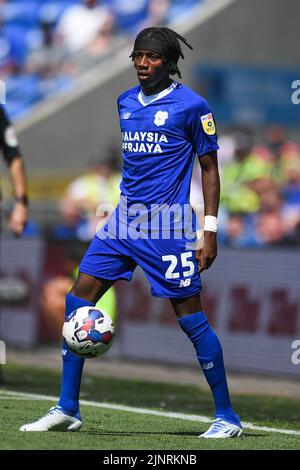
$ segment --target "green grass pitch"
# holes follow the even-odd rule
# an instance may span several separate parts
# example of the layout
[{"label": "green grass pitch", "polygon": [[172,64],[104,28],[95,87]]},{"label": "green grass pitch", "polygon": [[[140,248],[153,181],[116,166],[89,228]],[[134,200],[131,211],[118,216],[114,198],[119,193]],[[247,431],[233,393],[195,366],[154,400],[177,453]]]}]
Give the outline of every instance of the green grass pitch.
[{"label": "green grass pitch", "polygon": [[[48,449],[139,450],[175,450],[230,449],[300,449],[300,435],[287,434],[246,428],[242,437],[237,439],[215,440],[198,439],[198,435],[208,428],[208,424],[181,419],[94,407],[90,405],[83,405],[81,409],[84,425],[78,433],[22,433],[18,431],[20,425],[37,418],[46,412],[55,402],[10,397],[4,394],[4,390],[58,396],[60,387],[60,373],[19,366],[7,365],[3,367],[5,383],[0,388],[0,408],[1,412],[0,441],[0,449]],[[82,399],[97,402],[103,402],[165,412],[174,412],[212,417],[213,413],[212,399],[209,392],[204,392],[193,386],[148,383],[143,381],[111,379],[92,376],[84,376],[82,387]],[[241,416],[243,422],[250,422],[257,426],[300,431],[300,400],[248,395],[239,396],[233,395],[233,405]]]}]

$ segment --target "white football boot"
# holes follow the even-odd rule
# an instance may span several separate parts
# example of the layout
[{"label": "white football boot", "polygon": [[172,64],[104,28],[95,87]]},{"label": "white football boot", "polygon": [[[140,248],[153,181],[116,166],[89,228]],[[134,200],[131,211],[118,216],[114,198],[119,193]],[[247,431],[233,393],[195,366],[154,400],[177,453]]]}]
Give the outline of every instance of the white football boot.
[{"label": "white football boot", "polygon": [[198,437],[205,438],[215,438],[219,439],[226,438],[233,438],[241,436],[243,430],[241,426],[233,424],[224,420],[220,418],[216,418],[213,422],[209,429]]},{"label": "white football boot", "polygon": [[76,431],[80,429],[82,425],[82,421],[76,417],[77,416],[80,417],[79,412],[76,416],[71,416],[68,415],[63,412],[63,409],[57,406],[50,408],[48,413],[34,422],[25,424],[20,427],[20,431],[28,431],[26,432],[34,431],[38,432],[49,431]]}]

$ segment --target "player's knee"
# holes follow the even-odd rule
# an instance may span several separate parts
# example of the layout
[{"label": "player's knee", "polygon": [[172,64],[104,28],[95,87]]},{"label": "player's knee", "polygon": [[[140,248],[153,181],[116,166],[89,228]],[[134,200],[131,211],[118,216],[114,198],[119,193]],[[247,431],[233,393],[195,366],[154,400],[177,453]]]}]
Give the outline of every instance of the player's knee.
[{"label": "player's knee", "polygon": [[80,273],[79,274],[70,292],[71,295],[75,296],[88,301],[91,302],[96,302],[97,298],[97,290],[98,292],[97,286],[96,279],[91,276],[85,275],[84,275]]},{"label": "player's knee", "polygon": [[201,311],[202,311],[202,307],[201,300],[199,294],[192,296],[188,298],[170,298],[171,303],[177,318],[182,318],[189,315],[193,315]]},{"label": "player's knee", "polygon": [[113,283],[113,281],[106,280],[97,278],[80,272],[70,292],[70,294],[93,303],[96,303],[102,296],[111,286]]}]

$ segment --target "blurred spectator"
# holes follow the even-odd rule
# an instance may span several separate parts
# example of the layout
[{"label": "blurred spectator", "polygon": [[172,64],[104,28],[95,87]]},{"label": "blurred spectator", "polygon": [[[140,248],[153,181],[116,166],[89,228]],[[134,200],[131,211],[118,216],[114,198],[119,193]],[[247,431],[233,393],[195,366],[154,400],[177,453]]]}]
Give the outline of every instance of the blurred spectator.
[{"label": "blurred spectator", "polygon": [[246,183],[254,179],[258,176],[257,169],[249,162],[251,146],[251,136],[245,132],[240,131],[234,134],[234,149],[233,158],[227,165],[223,167],[222,176],[222,187],[221,202],[229,212],[247,213],[245,212],[253,213],[260,209],[259,199],[256,194]]},{"label": "blurred spectator", "polygon": [[285,200],[287,205],[293,206],[297,206],[300,211],[300,158],[299,161],[291,162],[286,165],[284,171],[284,182],[282,190],[283,196]]},{"label": "blurred spectator", "polygon": [[280,213],[276,211],[269,211],[269,212],[258,214],[256,226],[258,239],[262,244],[272,246],[281,246],[289,243],[289,240],[286,236],[284,229],[284,223],[282,217]]},{"label": "blurred spectator", "polygon": [[88,47],[105,28],[106,32],[108,27],[111,29],[113,25],[113,18],[109,10],[97,0],[83,0],[81,4],[71,5],[63,14],[57,27],[57,32],[61,37],[63,45],[67,48],[70,53],[76,53]]},{"label": "blurred spectator", "polygon": [[291,235],[291,244],[300,247],[300,222],[298,222],[296,226],[295,226],[293,231]]},{"label": "blurred spectator", "polygon": [[167,18],[170,6],[170,0],[150,0],[148,4],[147,17],[144,22],[140,26],[140,30],[148,27],[159,26],[163,26],[167,23]]},{"label": "blurred spectator", "polygon": [[137,32],[147,27],[162,26],[166,24],[170,7],[170,0],[108,0],[107,3],[113,12],[115,19],[115,24],[117,32],[127,36],[135,36]]},{"label": "blurred spectator", "polygon": [[285,224],[287,232],[291,232],[292,235],[297,234],[297,228],[300,223],[300,157],[298,161],[292,161],[285,165],[284,174],[284,183],[282,187],[283,209]]},{"label": "blurred spectator", "polygon": [[280,126],[277,124],[273,124],[266,129],[265,137],[267,146],[274,155],[277,161],[280,157],[280,153],[282,145],[285,143],[285,136],[284,129]]},{"label": "blurred spectator", "polygon": [[0,11],[0,71],[2,78],[6,75],[16,75],[21,73],[25,64],[27,48],[25,36],[23,27],[17,26],[4,26],[3,21],[1,14],[1,8]]},{"label": "blurred spectator", "polygon": [[280,157],[281,165],[284,171],[285,166],[290,164],[291,163],[295,163],[299,165],[300,159],[300,149],[299,145],[294,142],[290,141],[287,141],[283,143],[283,144],[280,148]]},{"label": "blurred spectator", "polygon": [[53,229],[51,235],[54,239],[59,240],[88,240],[88,223],[87,218],[82,215],[78,209],[77,204],[69,198],[65,198],[59,203],[60,217],[60,221]]},{"label": "blurred spectator", "polygon": [[117,164],[115,158],[94,160],[91,165],[91,170],[73,181],[66,190],[66,194],[60,205],[61,212],[63,223],[55,228],[53,235],[58,238],[67,237],[83,240],[88,240],[92,238],[97,230],[104,224],[108,216],[116,206],[119,200],[119,186],[121,179],[121,175]]},{"label": "blurred spectator", "polygon": [[118,33],[122,33],[130,36],[134,36],[138,30],[140,30],[143,23],[147,19],[150,0],[109,0],[107,3],[112,11],[115,18],[115,23],[116,29]]},{"label": "blurred spectator", "polygon": [[110,20],[108,19],[102,26],[93,40],[84,51],[86,55],[87,54],[92,58],[90,59],[95,59],[99,56],[109,55],[113,41],[112,31],[113,27],[113,17],[111,16]]},{"label": "blurred spectator", "polygon": [[[49,329],[54,340],[60,338],[65,315],[65,297],[67,293],[71,288],[76,277],[82,253],[77,247],[67,246],[66,255],[63,261],[63,273],[48,280],[44,283],[39,300],[42,315],[46,324],[49,328]],[[114,322],[116,322],[117,310],[115,288],[111,287],[100,300],[96,305],[99,308],[104,310]]]},{"label": "blurred spectator", "polygon": [[45,9],[47,10],[42,10],[40,18],[40,29],[39,33],[35,32],[32,36],[31,45],[31,51],[27,58],[27,69],[29,73],[37,74],[44,78],[47,78],[59,74],[63,68],[66,73],[67,49],[60,44],[54,30],[55,24],[55,16],[51,15],[51,10]]},{"label": "blurred spectator", "polygon": [[100,158],[92,161],[90,171],[81,176],[71,183],[67,189],[66,194],[67,198],[75,202],[79,211],[94,215],[99,204],[102,203],[110,203],[114,205],[118,202],[119,196],[119,190],[117,184],[121,181],[121,176],[116,167],[115,160],[111,158]]},{"label": "blurred spectator", "polygon": [[252,230],[250,224],[247,224],[247,219],[244,214],[235,213],[229,214],[224,226],[220,231],[218,235],[219,243],[232,248],[240,248],[253,247],[260,246],[260,242],[256,238],[254,230]]},{"label": "blurred spectator", "polygon": [[263,177],[257,179],[252,182],[250,186],[256,193],[259,198],[260,202],[260,211],[264,212],[272,210],[277,211],[281,211],[283,205],[283,201],[279,190],[273,179],[267,176]]}]

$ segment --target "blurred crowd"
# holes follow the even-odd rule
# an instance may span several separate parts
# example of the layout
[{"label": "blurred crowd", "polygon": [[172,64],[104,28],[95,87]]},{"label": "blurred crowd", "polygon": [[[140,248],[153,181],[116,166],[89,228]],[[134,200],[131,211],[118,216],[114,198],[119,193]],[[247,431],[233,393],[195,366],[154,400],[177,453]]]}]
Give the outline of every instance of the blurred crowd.
[{"label": "blurred crowd", "polygon": [[112,51],[124,44],[130,43],[140,29],[150,26],[163,26],[174,19],[184,15],[203,0],[6,0],[0,0],[0,76],[6,82],[7,108],[12,119],[20,117],[28,111],[33,104],[61,91],[67,90],[71,85],[73,78],[91,66],[100,61]]},{"label": "blurred crowd", "polygon": [[[281,126],[273,125],[267,129],[263,138],[258,142],[253,142],[253,136],[249,133],[241,130],[220,136],[219,164],[221,179],[221,196],[218,238],[220,245],[239,248],[274,246],[300,246],[300,145],[287,139]],[[60,202],[60,221],[51,232],[51,236],[59,240],[73,239],[88,241],[107,219],[108,213],[98,211],[100,203],[116,207],[119,197],[119,186],[121,178],[121,162],[117,156],[111,157],[103,157],[93,161],[88,172],[72,182],[66,190],[65,195]],[[191,202],[199,207],[198,215],[201,226],[203,216],[203,202],[200,165],[196,162],[192,183]]]},{"label": "blurred crowd", "polygon": [[283,129],[277,125],[272,125],[266,131],[264,137],[258,142],[253,142],[251,134],[244,131],[239,131],[227,136],[221,136],[219,157],[222,186],[221,201],[219,220],[219,243],[228,246],[240,248],[252,247],[300,245],[300,148],[298,144],[287,139]]},{"label": "blurred crowd", "polygon": [[[7,109],[12,118],[19,117],[34,103],[69,86],[71,79],[90,64],[105,57],[116,46],[131,41],[139,30],[150,25],[164,25],[189,11],[202,0],[0,0],[0,69],[1,79],[5,80],[7,95]],[[258,141],[248,131],[240,130],[220,136],[219,162],[222,184],[222,189],[219,219],[219,244],[236,248],[293,245],[300,245],[300,152],[298,144],[289,140],[280,126],[272,125]],[[60,220],[51,231],[51,237],[60,240],[72,239],[86,241],[90,240],[98,227],[106,220],[107,215],[96,214],[100,203],[116,205],[118,200],[121,171],[119,158],[100,155],[91,164],[88,172],[71,183],[59,205]],[[201,177],[198,165],[193,178],[192,198],[197,205],[202,200]],[[39,234],[39,229],[31,220],[27,229],[27,234]]]},{"label": "blurred crowd", "polygon": [[115,156],[103,156],[91,162],[89,170],[74,180],[66,189],[64,197],[59,201],[59,207],[60,221],[54,226],[49,235],[56,240],[72,240],[89,241],[106,221],[113,210],[118,205],[120,191],[119,187],[121,180],[121,173],[120,162]]}]

